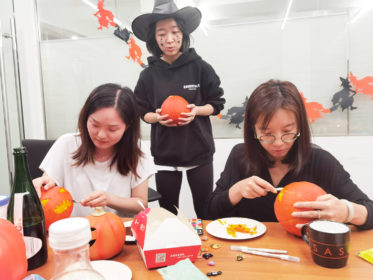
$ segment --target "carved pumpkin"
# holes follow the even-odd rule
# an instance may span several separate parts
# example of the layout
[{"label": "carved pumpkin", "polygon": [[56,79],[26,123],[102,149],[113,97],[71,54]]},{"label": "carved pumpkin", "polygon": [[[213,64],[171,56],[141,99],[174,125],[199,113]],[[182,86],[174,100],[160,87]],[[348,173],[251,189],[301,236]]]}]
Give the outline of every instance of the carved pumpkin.
[{"label": "carved pumpkin", "polygon": [[90,242],[90,256],[91,260],[99,260],[108,259],[113,257],[119,253],[122,249],[124,245],[126,231],[123,222],[120,217],[114,214],[109,212],[105,212],[102,207],[96,207],[93,213],[85,218],[89,220],[92,232],[92,239]]},{"label": "carved pumpkin", "polygon": [[179,117],[184,117],[180,114],[183,112],[189,112],[192,110],[189,108],[187,108],[188,103],[183,97],[175,95],[171,95],[164,101],[161,107],[161,115],[163,115],[168,114],[168,118],[173,120],[173,123],[176,124],[179,122]]},{"label": "carved pumpkin", "polygon": [[0,279],[22,279],[26,276],[27,270],[27,266],[26,249],[24,241],[22,235],[15,227],[12,223],[7,220],[0,218]]},{"label": "carved pumpkin", "polygon": [[61,219],[70,217],[73,209],[72,195],[63,187],[56,186],[48,189],[41,188],[41,195],[40,199],[44,211],[46,226],[46,230],[48,230],[51,223]]},{"label": "carved pumpkin", "polygon": [[314,201],[320,196],[327,193],[321,188],[313,183],[303,181],[301,182],[295,182],[288,185],[277,195],[274,205],[274,209],[276,217],[280,224],[289,232],[296,235],[301,236],[300,229],[296,228],[296,224],[304,224],[309,222],[314,219],[309,219],[292,217],[291,213],[295,211],[301,211],[314,210],[312,209],[302,209],[293,207],[293,204],[300,201]]}]

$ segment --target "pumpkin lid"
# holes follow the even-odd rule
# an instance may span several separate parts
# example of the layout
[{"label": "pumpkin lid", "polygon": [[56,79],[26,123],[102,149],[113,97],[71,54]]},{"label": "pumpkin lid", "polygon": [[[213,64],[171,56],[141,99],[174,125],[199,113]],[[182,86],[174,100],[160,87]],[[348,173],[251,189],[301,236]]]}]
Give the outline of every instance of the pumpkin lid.
[{"label": "pumpkin lid", "polygon": [[88,219],[80,217],[72,217],[57,221],[51,224],[49,228],[49,243],[51,248],[59,250],[67,250],[79,247],[89,243],[88,242],[91,240],[91,232],[90,225]]}]

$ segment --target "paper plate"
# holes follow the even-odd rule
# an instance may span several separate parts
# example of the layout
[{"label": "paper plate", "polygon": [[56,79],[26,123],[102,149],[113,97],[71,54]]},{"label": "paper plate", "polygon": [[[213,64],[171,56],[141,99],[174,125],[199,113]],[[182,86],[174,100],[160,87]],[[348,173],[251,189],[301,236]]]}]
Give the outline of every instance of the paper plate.
[{"label": "paper plate", "polygon": [[130,268],[124,264],[116,261],[106,260],[99,260],[97,261],[92,261],[91,263],[92,267],[104,276],[105,280],[131,280],[132,278],[132,272]]},{"label": "paper plate", "polygon": [[[230,218],[224,218],[213,221],[209,223],[206,227],[206,231],[210,234],[216,237],[225,239],[236,240],[243,240],[248,239],[255,238],[262,235],[266,232],[266,226],[262,223],[258,221],[251,219],[245,218],[234,217]],[[243,224],[250,228],[255,227],[257,232],[255,234],[236,232],[236,238],[228,234],[226,228],[229,224]]]}]

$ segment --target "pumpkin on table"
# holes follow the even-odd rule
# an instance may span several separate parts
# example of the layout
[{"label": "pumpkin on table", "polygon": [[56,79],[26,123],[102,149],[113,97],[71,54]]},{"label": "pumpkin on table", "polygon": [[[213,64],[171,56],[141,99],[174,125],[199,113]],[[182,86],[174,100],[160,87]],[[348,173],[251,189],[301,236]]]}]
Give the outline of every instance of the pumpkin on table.
[{"label": "pumpkin on table", "polygon": [[40,199],[43,209],[45,217],[46,226],[46,230],[50,229],[49,228],[50,224],[58,220],[70,217],[73,209],[73,200],[71,195],[65,188],[58,186],[47,189],[41,188],[41,195]]},{"label": "pumpkin on table", "polygon": [[120,217],[114,214],[109,212],[105,212],[102,207],[96,207],[93,213],[85,218],[89,220],[92,232],[92,239],[90,242],[90,260],[100,260],[107,259],[111,258],[120,253],[124,245],[125,239],[125,235],[126,231],[123,222]]},{"label": "pumpkin on table", "polygon": [[274,209],[277,219],[282,226],[289,232],[296,235],[301,236],[300,229],[296,227],[296,224],[304,224],[308,223],[314,219],[310,219],[293,217],[291,213],[295,211],[303,211],[314,210],[312,209],[305,209],[295,208],[293,205],[294,203],[302,201],[314,201],[320,196],[326,194],[324,190],[315,184],[308,182],[303,181],[301,182],[295,182],[288,185],[283,188],[277,196],[274,205]]},{"label": "pumpkin on table", "polygon": [[189,108],[187,108],[188,103],[183,97],[175,95],[172,95],[167,98],[164,101],[161,106],[161,115],[163,115],[168,114],[168,118],[173,120],[173,123],[176,124],[179,122],[179,118],[184,116],[181,115],[182,112],[189,112],[192,110]]},{"label": "pumpkin on table", "polygon": [[0,218],[0,279],[15,280],[22,279],[26,276],[27,270],[27,266],[26,249],[24,241],[22,235],[15,227],[12,223],[7,220]]}]

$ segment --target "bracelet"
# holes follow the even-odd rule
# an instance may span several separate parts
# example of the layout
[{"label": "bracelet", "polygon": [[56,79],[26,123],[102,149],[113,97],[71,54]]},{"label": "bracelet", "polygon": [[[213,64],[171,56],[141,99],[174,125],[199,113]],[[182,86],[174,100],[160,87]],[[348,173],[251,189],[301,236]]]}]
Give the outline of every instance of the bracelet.
[{"label": "bracelet", "polygon": [[341,199],[341,201],[343,201],[346,205],[348,208],[348,216],[346,220],[345,219],[344,223],[348,223],[353,219],[354,215],[354,210],[353,206],[350,201],[349,201],[345,199]]}]

